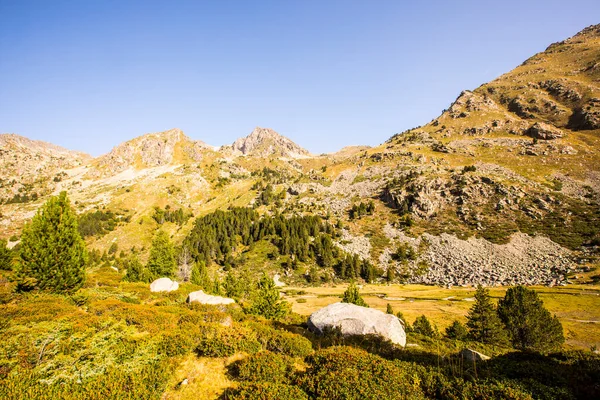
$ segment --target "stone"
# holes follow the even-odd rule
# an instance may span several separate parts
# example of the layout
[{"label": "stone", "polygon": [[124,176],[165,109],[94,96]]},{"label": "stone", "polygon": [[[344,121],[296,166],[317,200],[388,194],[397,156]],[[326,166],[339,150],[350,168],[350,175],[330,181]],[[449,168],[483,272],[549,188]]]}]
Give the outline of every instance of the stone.
[{"label": "stone", "polygon": [[235,300],[219,296],[208,295],[201,290],[192,292],[188,295],[187,302],[190,303],[196,302],[201,304],[220,305],[225,305],[235,303]]},{"label": "stone", "polygon": [[150,285],[150,292],[169,292],[177,290],[179,287],[178,283],[168,278],[160,278],[153,281]]},{"label": "stone", "polygon": [[526,134],[533,138],[545,140],[551,140],[560,138],[564,136],[564,133],[559,129],[551,125],[544,123],[540,122],[536,122],[527,130]]},{"label": "stone", "polygon": [[280,276],[281,277],[279,274],[275,274],[273,278],[274,282],[276,287],[282,287],[286,286],[286,284],[280,280]]},{"label": "stone", "polygon": [[321,333],[328,328],[339,328],[342,334],[346,336],[353,335],[365,335],[372,334],[377,335],[389,340],[393,343],[404,347],[406,344],[406,334],[399,319],[395,316],[378,310],[359,306],[352,304],[338,302],[325,307],[310,315],[308,322],[309,329]]},{"label": "stone", "polygon": [[471,349],[465,348],[460,353],[460,355],[465,361],[474,362],[484,361],[490,359],[490,357]]}]

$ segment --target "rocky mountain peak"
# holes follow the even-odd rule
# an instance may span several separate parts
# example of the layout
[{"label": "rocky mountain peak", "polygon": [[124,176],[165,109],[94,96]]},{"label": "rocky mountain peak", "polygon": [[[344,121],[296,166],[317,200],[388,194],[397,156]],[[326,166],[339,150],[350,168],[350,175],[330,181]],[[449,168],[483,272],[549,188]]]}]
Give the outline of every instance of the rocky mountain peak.
[{"label": "rocky mountain peak", "polygon": [[282,157],[295,158],[301,158],[310,156],[309,152],[292,141],[269,128],[256,127],[248,136],[236,140],[232,145],[233,150],[241,152],[244,155],[248,155],[266,157],[274,155]]},{"label": "rocky mountain peak", "polygon": [[175,128],[163,132],[149,133],[123,143],[117,146],[109,153],[97,159],[97,166],[111,174],[118,173],[130,168],[138,169],[143,168],[149,168],[179,163],[190,159],[194,161],[200,160],[202,151],[211,147],[201,141],[195,141],[186,136],[182,130]]}]

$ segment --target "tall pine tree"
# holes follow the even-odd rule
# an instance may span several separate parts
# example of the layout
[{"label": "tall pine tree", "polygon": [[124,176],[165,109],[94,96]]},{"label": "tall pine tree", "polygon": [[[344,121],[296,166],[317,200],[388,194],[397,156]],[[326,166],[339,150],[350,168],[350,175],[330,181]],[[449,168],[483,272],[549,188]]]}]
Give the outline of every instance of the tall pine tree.
[{"label": "tall pine tree", "polygon": [[0,241],[0,270],[11,270],[12,268],[12,261],[13,257],[12,252],[7,246],[7,241],[3,239],[1,240]]},{"label": "tall pine tree", "polygon": [[124,261],[123,266],[126,270],[126,274],[124,278],[125,281],[134,282],[147,282],[151,281],[150,273],[142,264],[136,254],[132,254]]},{"label": "tall pine tree", "polygon": [[269,319],[280,319],[286,316],[290,311],[290,306],[288,302],[280,298],[279,290],[275,285],[274,280],[265,275],[264,274],[258,283],[258,289],[254,295],[253,300],[250,306],[246,311],[250,314],[259,315]]},{"label": "tall pine tree", "polygon": [[200,260],[193,264],[191,275],[190,282],[194,284],[202,287],[205,292],[210,293],[213,288],[213,284],[211,280],[204,260]]},{"label": "tall pine tree", "polygon": [[174,249],[167,233],[162,230],[158,230],[153,240],[147,265],[147,267],[153,279],[164,277],[168,277],[170,278],[174,277],[177,265],[174,254]]},{"label": "tall pine tree", "polygon": [[356,284],[353,280],[349,285],[346,291],[344,292],[342,302],[345,303],[349,303],[364,307],[369,307],[363,299],[360,294]]},{"label": "tall pine tree", "polygon": [[87,259],[87,253],[85,244],[78,230],[77,216],[71,207],[66,192],[61,192],[58,196],[52,197],[44,204],[31,221],[23,230],[18,262],[16,269],[17,290],[23,291],[36,289],[54,292],[74,292],[82,286],[85,280],[85,267]]},{"label": "tall pine tree", "polygon": [[520,286],[507,289],[504,299],[499,300],[498,314],[506,326],[512,343],[515,348],[522,350],[544,352],[558,349],[565,340],[561,323],[556,316],[552,316],[544,306],[542,301],[534,290]]},{"label": "tall pine tree", "polygon": [[467,318],[468,338],[472,340],[488,344],[493,344],[502,346],[507,344],[507,335],[502,322],[498,316],[496,309],[491,300],[488,289],[478,286],[475,296],[475,303],[469,312]]}]

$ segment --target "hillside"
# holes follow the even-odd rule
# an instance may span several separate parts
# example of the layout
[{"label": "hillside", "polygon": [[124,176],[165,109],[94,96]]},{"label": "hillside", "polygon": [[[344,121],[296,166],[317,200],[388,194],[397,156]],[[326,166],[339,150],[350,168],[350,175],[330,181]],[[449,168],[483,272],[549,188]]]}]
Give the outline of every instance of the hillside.
[{"label": "hillside", "polygon": [[[219,148],[188,138],[180,129],[148,134],[118,145],[109,153],[96,159],[11,135],[4,135],[0,161],[12,178],[3,179],[0,231],[5,238],[16,234],[48,195],[67,189],[80,213],[107,210],[121,216],[114,229],[87,238],[89,246],[103,251],[116,241],[124,251],[138,245],[147,249],[153,232],[160,226],[152,217],[155,207],[185,210],[186,215],[199,216],[230,207],[254,207],[262,214],[317,215],[343,227],[335,245],[344,252],[358,255],[377,267],[377,279],[383,280],[390,268],[405,282],[447,285],[523,283],[557,285],[565,282],[565,275],[583,267],[590,267],[600,239],[600,154],[599,108],[600,104],[600,26],[593,26],[562,42],[554,44],[497,79],[474,90],[464,90],[443,114],[425,125],[393,136],[379,147],[346,147],[338,153],[316,156],[271,129],[255,128],[251,134]],[[256,268],[286,274],[288,279],[300,284],[312,265],[308,263],[294,273],[256,257]],[[161,224],[180,244],[193,227],[194,217],[179,224]],[[397,254],[408,245],[417,256],[408,259]],[[353,214],[352,209],[373,202],[370,212]],[[18,193],[36,193],[35,197],[12,199]]]}]

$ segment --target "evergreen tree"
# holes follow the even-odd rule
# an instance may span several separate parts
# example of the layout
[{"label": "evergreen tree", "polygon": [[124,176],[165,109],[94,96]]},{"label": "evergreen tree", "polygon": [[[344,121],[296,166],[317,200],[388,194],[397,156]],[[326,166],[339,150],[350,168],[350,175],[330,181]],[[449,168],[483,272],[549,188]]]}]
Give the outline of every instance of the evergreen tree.
[{"label": "evergreen tree", "polygon": [[521,350],[545,352],[557,349],[565,342],[562,325],[556,316],[552,316],[548,310],[544,307],[543,302],[535,291],[522,286],[517,286],[507,290],[504,298],[500,300],[498,307],[498,314],[506,326],[511,341],[514,347]]},{"label": "evergreen tree", "polygon": [[74,292],[83,285],[85,278],[85,267],[87,260],[87,253],[85,244],[79,233],[77,218],[70,205],[66,192],[61,192],[58,196],[52,197],[44,204],[31,221],[23,230],[18,263],[16,271],[17,290],[24,290],[40,289],[55,292]]},{"label": "evergreen tree", "polygon": [[153,279],[164,277],[173,278],[176,270],[176,263],[173,246],[167,233],[162,230],[158,230],[153,240],[147,265],[147,267]]},{"label": "evergreen tree", "polygon": [[437,329],[434,329],[430,322],[425,315],[421,315],[421,316],[417,318],[413,324],[412,329],[413,332],[421,334],[425,336],[432,337],[438,337]]},{"label": "evergreen tree", "polygon": [[390,303],[387,303],[386,312],[388,314],[394,315],[394,311]]},{"label": "evergreen tree", "polygon": [[507,344],[507,335],[503,324],[498,315],[490,297],[488,289],[478,286],[475,296],[475,302],[468,314],[467,318],[468,338],[472,340],[488,344],[494,344],[502,346]]},{"label": "evergreen tree", "polygon": [[402,312],[398,311],[396,314],[396,317],[400,320],[402,325],[403,325],[405,332],[412,332],[412,328],[411,326],[405,317]]},{"label": "evergreen tree", "polygon": [[345,303],[349,303],[364,307],[369,307],[360,295],[358,288],[355,282],[351,282],[348,287],[346,291],[344,292],[342,302]]},{"label": "evergreen tree", "polygon": [[445,332],[445,336],[451,339],[460,340],[464,340],[468,337],[468,332],[466,328],[463,324],[456,320],[450,325],[446,328]]},{"label": "evergreen tree", "polygon": [[151,279],[149,271],[143,266],[136,254],[131,254],[124,262],[123,266],[126,270],[126,274],[124,278],[125,281],[134,282],[149,282]]},{"label": "evergreen tree", "polygon": [[3,239],[1,240],[0,241],[0,270],[8,270],[12,269],[12,252],[7,246],[7,241]]},{"label": "evergreen tree", "polygon": [[396,279],[396,275],[395,268],[391,267],[388,267],[386,274],[386,280],[390,283],[391,283]]},{"label": "evergreen tree", "polygon": [[191,275],[190,282],[203,288],[204,292],[210,292],[213,288],[213,284],[208,273],[208,270],[204,261],[205,260],[200,260],[193,264]]},{"label": "evergreen tree", "polygon": [[280,298],[279,291],[275,285],[274,280],[265,275],[263,275],[258,284],[258,290],[254,295],[250,306],[246,311],[250,314],[259,315],[269,319],[273,319],[277,320],[286,316],[290,311],[290,306],[288,302]]}]

